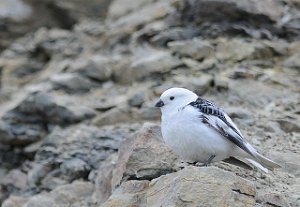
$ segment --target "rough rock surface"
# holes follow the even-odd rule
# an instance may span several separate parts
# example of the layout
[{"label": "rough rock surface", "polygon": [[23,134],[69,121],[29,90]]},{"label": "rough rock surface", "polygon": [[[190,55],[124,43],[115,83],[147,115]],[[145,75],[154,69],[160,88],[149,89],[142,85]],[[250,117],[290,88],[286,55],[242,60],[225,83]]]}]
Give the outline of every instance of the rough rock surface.
[{"label": "rough rock surface", "polygon": [[[221,201],[219,195],[224,197],[223,206],[293,206],[300,207],[300,156],[300,78],[299,67],[300,35],[299,0],[181,0],[92,0],[87,2],[78,0],[1,0],[0,5],[0,201],[4,207],[59,206],[92,207],[103,206],[218,206]],[[268,174],[257,171],[249,171],[223,162],[215,163],[206,168],[188,166],[180,161],[162,141],[159,129],[160,111],[153,107],[160,94],[169,87],[187,87],[224,108],[233,119],[249,142],[261,152],[280,164],[282,168]],[[150,121],[155,123],[141,126]]]},{"label": "rough rock surface", "polygon": [[253,183],[237,176],[232,173],[224,171],[214,167],[201,168],[193,167],[188,167],[176,173],[165,175],[151,181],[142,181],[134,180],[123,182],[121,186],[115,190],[111,196],[103,205],[105,207],[128,206],[141,206],[146,203],[149,206],[229,206],[255,206],[255,196],[256,192]]}]

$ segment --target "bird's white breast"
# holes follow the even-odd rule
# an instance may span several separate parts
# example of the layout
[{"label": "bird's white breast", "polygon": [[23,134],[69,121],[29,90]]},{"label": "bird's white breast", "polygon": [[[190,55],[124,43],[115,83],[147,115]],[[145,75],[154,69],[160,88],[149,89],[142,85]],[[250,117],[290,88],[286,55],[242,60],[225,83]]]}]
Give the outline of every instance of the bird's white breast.
[{"label": "bird's white breast", "polygon": [[213,155],[217,155],[212,161],[219,161],[229,157],[233,147],[232,143],[223,137],[219,134],[213,129],[206,124],[202,123],[200,117],[201,113],[196,109],[190,106],[187,106],[182,109],[174,111],[174,113],[162,114],[162,132],[163,138],[166,144],[170,146],[174,151],[177,154],[186,161],[195,162],[205,162]]}]

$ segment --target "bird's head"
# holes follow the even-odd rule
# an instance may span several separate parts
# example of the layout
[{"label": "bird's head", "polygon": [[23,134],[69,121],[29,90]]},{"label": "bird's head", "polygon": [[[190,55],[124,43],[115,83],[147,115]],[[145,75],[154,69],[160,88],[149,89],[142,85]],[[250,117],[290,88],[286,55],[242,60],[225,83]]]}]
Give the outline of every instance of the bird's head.
[{"label": "bird's head", "polygon": [[195,93],[187,89],[183,88],[171,88],[162,93],[159,100],[156,104],[155,107],[160,107],[162,112],[167,111],[171,111],[176,110],[176,111],[182,107],[183,107],[191,102],[196,100],[199,97]]}]

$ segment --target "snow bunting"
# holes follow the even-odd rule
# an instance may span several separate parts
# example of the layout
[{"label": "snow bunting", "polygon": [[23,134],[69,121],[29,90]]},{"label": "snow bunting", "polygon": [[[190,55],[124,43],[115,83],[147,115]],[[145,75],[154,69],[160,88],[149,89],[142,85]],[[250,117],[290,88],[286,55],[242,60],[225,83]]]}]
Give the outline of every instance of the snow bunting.
[{"label": "snow bunting", "polygon": [[165,143],[171,147],[176,154],[186,161],[191,162],[200,162],[206,165],[210,163],[224,160],[236,157],[245,159],[258,168],[266,172],[280,166],[276,163],[260,154],[246,141],[240,131],[227,114],[213,103],[200,97],[192,91],[182,88],[172,88],[167,90],[161,95],[160,99],[155,106],[160,108],[162,113],[161,120],[161,125],[162,135]]}]

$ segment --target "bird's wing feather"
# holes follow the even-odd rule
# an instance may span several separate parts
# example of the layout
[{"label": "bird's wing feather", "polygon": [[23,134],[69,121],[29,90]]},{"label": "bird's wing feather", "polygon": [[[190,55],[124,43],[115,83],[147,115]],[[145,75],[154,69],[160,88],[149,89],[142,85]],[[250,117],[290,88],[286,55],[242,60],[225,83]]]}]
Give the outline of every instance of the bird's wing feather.
[{"label": "bird's wing feather", "polygon": [[223,110],[219,108],[213,103],[207,100],[203,99],[199,97],[196,101],[190,103],[189,105],[198,109],[202,114],[200,117],[203,123],[204,123],[216,130],[217,132],[235,144],[246,152],[253,156],[255,156],[252,149],[249,148],[247,143],[239,130],[232,121],[229,117]]}]

